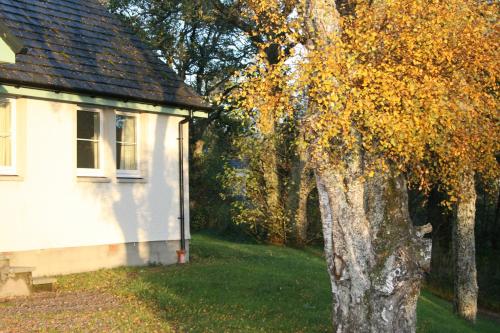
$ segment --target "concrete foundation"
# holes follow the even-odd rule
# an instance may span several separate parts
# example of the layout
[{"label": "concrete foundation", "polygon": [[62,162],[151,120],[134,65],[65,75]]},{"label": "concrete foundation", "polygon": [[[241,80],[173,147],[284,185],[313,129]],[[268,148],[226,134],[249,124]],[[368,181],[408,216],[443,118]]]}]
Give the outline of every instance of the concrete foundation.
[{"label": "concrete foundation", "polygon": [[[92,271],[105,268],[110,268],[122,266],[141,266],[149,264],[161,264],[168,265],[177,263],[177,256],[176,251],[180,249],[180,241],[153,241],[151,242],[142,242],[93,246],[46,249],[3,253],[10,257],[10,264],[13,266],[32,266],[37,268],[32,274],[33,277],[41,277],[76,273]],[[186,241],[187,250],[189,248],[189,241]],[[186,258],[189,259],[189,251],[187,251]]]},{"label": "concrete foundation", "polygon": [[31,272],[23,272],[25,273],[14,274],[10,277],[0,278],[0,300],[3,300],[15,297],[24,296],[31,296]]}]

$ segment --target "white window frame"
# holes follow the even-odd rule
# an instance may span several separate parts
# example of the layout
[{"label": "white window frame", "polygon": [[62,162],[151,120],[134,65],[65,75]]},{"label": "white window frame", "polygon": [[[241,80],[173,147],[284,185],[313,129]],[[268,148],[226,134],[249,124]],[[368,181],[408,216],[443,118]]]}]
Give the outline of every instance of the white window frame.
[{"label": "white window frame", "polygon": [[103,146],[103,142],[104,134],[103,136],[104,124],[104,117],[103,110],[98,109],[84,108],[77,108],[76,119],[76,164],[78,159],[78,140],[79,142],[78,133],[78,111],[93,112],[99,113],[99,129],[98,146],[98,150],[99,168],[77,168],[77,177],[104,177],[104,169]]},{"label": "white window frame", "polygon": [[12,153],[11,159],[12,165],[8,166],[0,166],[0,175],[4,175],[11,176],[17,175],[17,125],[16,127],[17,122],[17,118],[16,99],[12,98],[4,98],[9,101],[11,105],[11,155]]},{"label": "white window frame", "polygon": [[[136,160],[137,170],[128,170],[118,169],[116,170],[117,178],[142,178],[141,173],[141,167],[140,163],[141,159],[140,149],[141,145],[140,139],[141,135],[140,130],[140,113],[136,113],[120,111],[116,110],[115,113],[115,122],[114,126],[116,131],[116,116],[120,115],[127,116],[135,118],[135,129],[136,139],[135,137]],[[119,152],[115,151],[115,167],[118,161],[117,158],[118,153]],[[115,149],[118,142],[117,142],[115,133]]]}]

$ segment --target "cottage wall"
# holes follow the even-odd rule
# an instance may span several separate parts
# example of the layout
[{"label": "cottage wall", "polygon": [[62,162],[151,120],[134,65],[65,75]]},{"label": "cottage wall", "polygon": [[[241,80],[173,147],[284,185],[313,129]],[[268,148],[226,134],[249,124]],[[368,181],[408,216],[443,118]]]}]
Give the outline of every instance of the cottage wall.
[{"label": "cottage wall", "polygon": [[[19,98],[17,102],[17,162],[18,176],[0,176],[0,252],[10,253],[13,265],[36,266],[35,276],[70,273],[122,265],[138,265],[150,262],[175,263],[180,235],[179,218],[178,141],[178,123],[184,118],[150,113],[140,113],[140,161],[143,179],[120,179],[116,177],[115,144],[115,110],[104,108],[104,140],[102,161],[104,168],[104,178],[87,178],[77,177],[76,160],[76,113],[80,106],[74,104]],[[185,141],[186,235],[189,239],[188,178],[188,147]]]}]

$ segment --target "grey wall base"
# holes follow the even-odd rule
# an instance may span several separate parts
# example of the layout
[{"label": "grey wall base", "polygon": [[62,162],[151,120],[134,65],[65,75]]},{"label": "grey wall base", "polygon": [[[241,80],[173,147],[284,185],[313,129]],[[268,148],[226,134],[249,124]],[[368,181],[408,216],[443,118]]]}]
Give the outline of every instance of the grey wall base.
[{"label": "grey wall base", "polygon": [[[151,263],[168,265],[177,263],[177,255],[176,251],[180,249],[180,241],[153,241],[151,242],[144,242],[78,247],[35,250],[30,251],[10,252],[4,253],[10,256],[11,265],[20,266],[31,266],[36,267],[35,271],[32,273],[33,277],[38,277],[60,275],[92,271],[104,268],[110,268],[122,266],[143,266]],[[189,241],[186,241],[186,246],[189,250]],[[187,261],[189,258],[189,251],[187,251]]]}]

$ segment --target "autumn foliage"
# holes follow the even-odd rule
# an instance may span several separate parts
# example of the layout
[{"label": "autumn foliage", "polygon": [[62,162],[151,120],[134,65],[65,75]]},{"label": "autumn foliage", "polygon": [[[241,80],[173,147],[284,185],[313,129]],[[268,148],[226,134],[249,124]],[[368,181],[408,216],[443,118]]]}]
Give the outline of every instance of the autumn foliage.
[{"label": "autumn foliage", "polygon": [[[391,165],[408,175],[411,183],[425,190],[438,183],[448,191],[453,202],[460,193],[461,179],[466,172],[474,172],[489,184],[500,175],[500,170],[494,156],[500,151],[499,110],[498,96],[499,48],[498,4],[465,0],[429,1],[402,0],[359,2],[350,13],[339,18],[338,30],[331,31],[331,35],[319,37],[304,23],[302,2],[253,0],[248,2],[245,13],[272,37],[260,46],[262,53],[240,78],[242,83],[232,96],[232,101],[237,103],[242,116],[260,122],[265,133],[267,125],[280,119],[301,118],[306,139],[302,144],[307,144],[314,160],[323,162],[327,159],[330,166],[342,166],[342,158],[352,150],[362,148],[370,163],[366,167],[366,177]],[[279,44],[280,60],[278,64],[269,64],[264,51],[273,44]]]}]

